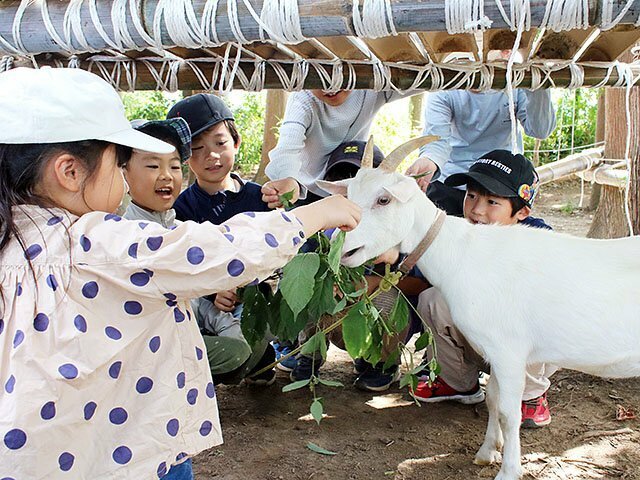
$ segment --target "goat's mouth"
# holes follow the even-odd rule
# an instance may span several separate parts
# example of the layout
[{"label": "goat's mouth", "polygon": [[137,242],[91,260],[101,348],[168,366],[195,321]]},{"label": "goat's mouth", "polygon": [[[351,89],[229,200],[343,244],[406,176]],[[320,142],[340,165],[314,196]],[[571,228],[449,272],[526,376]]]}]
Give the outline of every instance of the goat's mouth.
[{"label": "goat's mouth", "polygon": [[343,264],[353,257],[360,251],[362,250],[363,246],[361,246],[352,249],[342,254],[341,261]]}]

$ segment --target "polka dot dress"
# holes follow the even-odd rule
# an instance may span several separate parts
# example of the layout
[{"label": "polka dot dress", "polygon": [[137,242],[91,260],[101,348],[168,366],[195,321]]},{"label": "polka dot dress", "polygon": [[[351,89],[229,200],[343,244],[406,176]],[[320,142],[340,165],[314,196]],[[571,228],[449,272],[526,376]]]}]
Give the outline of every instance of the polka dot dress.
[{"label": "polka dot dress", "polygon": [[[294,239],[300,237],[300,225],[292,215],[277,212],[240,215],[219,226],[186,222],[171,231],[157,224],[124,220],[115,215],[96,212],[78,218],[58,209],[46,210],[31,206],[13,209],[25,243],[24,250],[13,240],[2,253],[2,290],[6,298],[0,320],[0,346],[2,350],[0,392],[0,479],[115,478],[161,478],[173,464],[222,442],[216,397],[202,339],[191,311],[188,299],[239,286],[267,276],[297,253]],[[31,262],[37,280],[28,269]]]}]

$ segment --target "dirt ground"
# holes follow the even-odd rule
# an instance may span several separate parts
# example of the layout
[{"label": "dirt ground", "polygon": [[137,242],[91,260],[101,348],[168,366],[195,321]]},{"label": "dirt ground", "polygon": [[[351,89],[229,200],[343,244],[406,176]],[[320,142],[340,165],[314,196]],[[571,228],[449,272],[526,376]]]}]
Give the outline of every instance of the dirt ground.
[{"label": "dirt ground", "polygon": [[[253,480],[388,479],[401,480],[494,478],[498,467],[480,467],[472,464],[473,455],[482,442],[487,416],[485,404],[470,406],[450,403],[416,406],[405,391],[395,388],[377,395],[360,392],[353,387],[352,365],[347,354],[332,346],[327,364],[321,370],[325,378],[342,381],[344,388],[321,388],[327,416],[319,426],[307,415],[312,395],[305,389],[283,394],[280,389],[289,382],[286,374],[279,372],[275,386],[261,389],[238,386],[220,386],[217,391],[225,443],[200,455],[193,460],[197,479]],[[618,405],[640,411],[640,379],[610,381],[570,371],[561,371],[552,377],[552,386],[548,395],[552,413],[552,424],[542,429],[522,431],[523,463],[527,479],[640,479],[640,426],[637,419],[616,421],[616,409]],[[558,231],[585,236],[591,220],[591,214],[578,207],[580,200],[580,183],[572,181],[543,186],[534,213],[543,218]],[[318,454],[306,447],[309,441],[337,454],[330,456]],[[587,184],[584,204],[588,206],[589,188]]]}]

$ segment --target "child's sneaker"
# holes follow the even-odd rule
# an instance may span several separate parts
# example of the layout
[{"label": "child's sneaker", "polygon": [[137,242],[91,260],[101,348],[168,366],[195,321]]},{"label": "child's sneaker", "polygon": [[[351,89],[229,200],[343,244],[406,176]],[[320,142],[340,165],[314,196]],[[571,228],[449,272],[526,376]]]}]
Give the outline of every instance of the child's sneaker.
[{"label": "child's sneaker", "polygon": [[480,403],[484,400],[485,396],[484,392],[477,383],[473,390],[466,392],[459,392],[450,387],[441,377],[437,377],[430,386],[427,381],[419,381],[416,389],[414,395],[420,402],[432,403],[444,401],[455,401],[464,404],[475,404]]},{"label": "child's sneaker", "polygon": [[353,362],[353,373],[356,375],[361,375],[367,371],[368,369],[372,368],[372,365],[364,360],[362,357],[358,357],[360,358],[356,358]]},{"label": "child's sneaker", "polygon": [[400,370],[398,366],[394,365],[387,370],[383,370],[384,362],[380,362],[375,367],[371,366],[356,379],[354,383],[355,387],[362,390],[378,392],[387,390],[393,382],[397,381],[400,377]]},{"label": "child's sneaker", "polygon": [[246,378],[244,380],[247,385],[256,386],[269,386],[274,384],[276,379],[276,373],[274,369],[270,369],[258,375],[244,377]]},{"label": "child's sneaker", "polygon": [[[278,360],[283,357],[289,354],[293,350],[292,346],[285,343],[277,343],[273,342],[273,347],[275,351],[275,359]],[[276,364],[276,368],[282,371],[287,372],[291,372],[297,365],[297,360],[295,356],[290,356],[280,362]]]},{"label": "child's sneaker", "polygon": [[312,375],[318,376],[320,368],[323,362],[322,360],[313,360],[313,358],[305,355],[299,355],[297,359],[297,364],[295,368],[291,371],[290,376],[291,381],[298,381],[310,379]]},{"label": "child's sneaker", "polygon": [[539,428],[550,424],[551,420],[550,412],[548,404],[546,392],[542,395],[533,399],[522,402],[522,419],[521,428]]}]

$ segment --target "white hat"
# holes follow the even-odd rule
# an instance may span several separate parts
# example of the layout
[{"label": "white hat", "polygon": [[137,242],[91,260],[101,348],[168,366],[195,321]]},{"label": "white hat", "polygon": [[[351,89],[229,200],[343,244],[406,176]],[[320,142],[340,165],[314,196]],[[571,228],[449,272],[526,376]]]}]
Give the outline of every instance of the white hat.
[{"label": "white hat", "polygon": [[88,140],[101,140],[155,153],[170,153],[176,150],[173,146],[133,129],[125,116],[124,108],[119,96],[109,84],[96,75],[80,69],[44,67],[40,69],[18,68],[0,74],[0,124],[4,126],[0,131],[0,144],[34,144],[68,142]]}]

